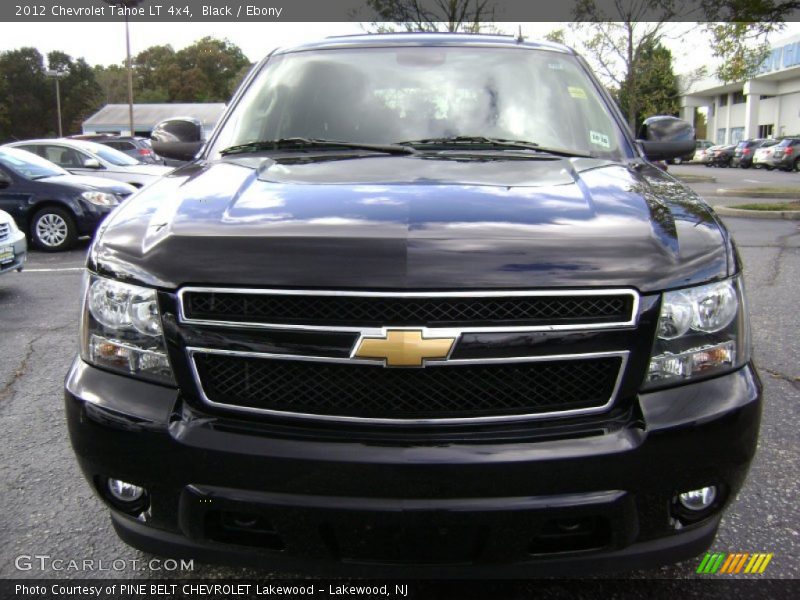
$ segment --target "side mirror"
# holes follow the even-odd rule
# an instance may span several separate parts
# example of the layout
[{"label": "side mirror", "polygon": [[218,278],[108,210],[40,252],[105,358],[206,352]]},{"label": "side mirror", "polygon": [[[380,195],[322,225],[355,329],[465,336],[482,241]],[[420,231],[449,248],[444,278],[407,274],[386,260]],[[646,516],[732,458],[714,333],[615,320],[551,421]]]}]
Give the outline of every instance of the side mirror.
[{"label": "side mirror", "polygon": [[86,159],[83,164],[84,169],[85,168],[94,169],[101,169],[102,167],[98,160],[97,159],[93,159],[89,158],[91,159]]},{"label": "side mirror", "polygon": [[695,151],[695,134],[693,126],[680,119],[670,116],[653,116],[644,121],[637,137],[642,149],[649,160],[665,160],[685,155]]},{"label": "side mirror", "polygon": [[11,185],[12,181],[8,175],[2,172],[0,172],[0,189],[4,189]]},{"label": "side mirror", "polygon": [[204,145],[202,125],[199,120],[189,117],[179,117],[162,121],[155,126],[151,134],[151,143],[153,151],[160,156],[179,160],[192,161]]}]

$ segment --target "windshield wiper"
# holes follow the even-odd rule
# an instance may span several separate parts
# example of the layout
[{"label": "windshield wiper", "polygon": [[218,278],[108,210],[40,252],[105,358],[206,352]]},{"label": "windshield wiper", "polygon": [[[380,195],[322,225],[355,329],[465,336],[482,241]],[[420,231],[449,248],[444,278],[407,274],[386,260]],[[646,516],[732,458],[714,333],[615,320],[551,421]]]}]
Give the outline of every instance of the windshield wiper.
[{"label": "windshield wiper", "polygon": [[522,140],[514,140],[481,136],[454,136],[450,137],[430,138],[425,139],[405,141],[397,144],[404,146],[425,146],[429,145],[438,146],[451,146],[487,145],[495,148],[528,149],[543,153],[568,157],[592,157],[590,153],[569,150],[558,148],[544,147],[536,143]]},{"label": "windshield wiper", "polygon": [[357,149],[389,154],[413,154],[417,152],[413,147],[391,144],[376,144],[340,141],[314,138],[293,137],[274,140],[267,140],[255,141],[229,147],[221,151],[221,155],[250,153],[268,150],[299,149],[328,148],[338,148]]}]

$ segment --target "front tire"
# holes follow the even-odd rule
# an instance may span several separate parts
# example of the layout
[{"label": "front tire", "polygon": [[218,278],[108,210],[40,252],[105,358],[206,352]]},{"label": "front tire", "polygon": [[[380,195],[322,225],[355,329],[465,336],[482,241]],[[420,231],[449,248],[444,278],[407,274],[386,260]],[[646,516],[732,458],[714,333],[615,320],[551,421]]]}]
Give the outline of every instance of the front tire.
[{"label": "front tire", "polygon": [[55,252],[67,250],[73,246],[77,238],[77,229],[74,218],[68,210],[57,207],[47,207],[37,212],[32,221],[30,231],[32,241],[38,248],[47,252]]}]

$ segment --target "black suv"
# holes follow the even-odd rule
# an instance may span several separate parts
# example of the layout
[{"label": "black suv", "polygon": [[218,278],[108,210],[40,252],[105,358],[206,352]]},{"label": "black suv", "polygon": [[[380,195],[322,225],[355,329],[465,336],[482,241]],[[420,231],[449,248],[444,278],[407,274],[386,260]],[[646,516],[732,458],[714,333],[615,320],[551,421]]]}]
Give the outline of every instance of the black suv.
[{"label": "black suv", "polygon": [[725,226],[694,192],[650,162],[684,155],[694,147],[692,126],[672,117],[649,118],[636,141],[613,101],[579,56],[563,46],[498,36],[404,34],[338,38],[274,52],[252,70],[207,143],[198,124],[186,118],[163,122],[153,132],[156,153],[193,162],[146,188],[112,215],[88,254],[80,351],[66,379],[66,411],[73,447],[89,483],[109,507],[117,533],[128,543],[154,553],[256,565],[284,571],[454,576],[560,574],[654,565],[695,556],[711,545],[724,510],[741,488],[757,443],[762,389],[752,362],[740,260]]},{"label": "black suv", "polygon": [[784,138],[778,144],[774,146],[771,162],[772,166],[785,171],[800,170],[800,138]]}]

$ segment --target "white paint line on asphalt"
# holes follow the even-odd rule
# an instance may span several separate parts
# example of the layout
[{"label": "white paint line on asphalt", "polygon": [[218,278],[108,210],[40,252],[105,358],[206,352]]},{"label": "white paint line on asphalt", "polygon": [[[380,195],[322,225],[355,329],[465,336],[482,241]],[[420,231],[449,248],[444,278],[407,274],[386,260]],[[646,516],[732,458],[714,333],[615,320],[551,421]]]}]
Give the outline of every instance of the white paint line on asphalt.
[{"label": "white paint line on asphalt", "polygon": [[62,272],[79,271],[83,271],[85,267],[68,267],[66,268],[51,268],[31,269],[27,268],[23,269],[23,273],[48,272]]}]

